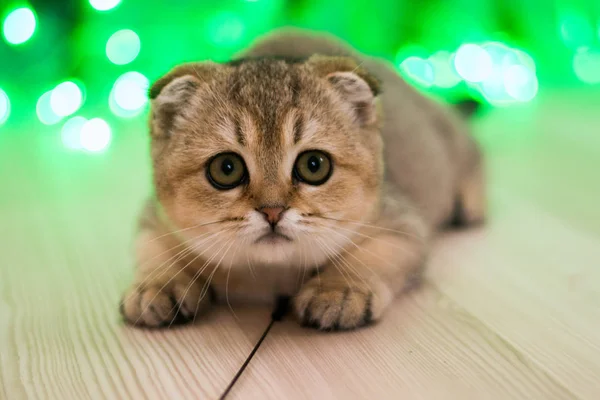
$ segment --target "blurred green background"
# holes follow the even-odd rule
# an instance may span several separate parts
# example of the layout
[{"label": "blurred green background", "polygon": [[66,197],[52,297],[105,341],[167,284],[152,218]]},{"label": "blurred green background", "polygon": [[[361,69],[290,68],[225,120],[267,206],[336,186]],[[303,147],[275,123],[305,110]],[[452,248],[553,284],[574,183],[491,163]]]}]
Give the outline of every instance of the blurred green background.
[{"label": "blurred green background", "polygon": [[32,0],[28,2],[0,0],[0,15],[2,19],[2,39],[0,43],[0,132],[15,134],[24,129],[55,137],[65,150],[87,153],[104,152],[126,129],[143,127],[147,105],[146,91],[149,83],[178,63],[210,59],[219,61],[226,60],[258,36],[278,27],[294,26],[333,33],[363,52],[392,61],[399,72],[424,91],[448,98],[467,94],[479,98],[494,107],[516,107],[533,104],[543,92],[564,90],[597,91],[600,87],[600,0],[594,0],[255,0]]}]

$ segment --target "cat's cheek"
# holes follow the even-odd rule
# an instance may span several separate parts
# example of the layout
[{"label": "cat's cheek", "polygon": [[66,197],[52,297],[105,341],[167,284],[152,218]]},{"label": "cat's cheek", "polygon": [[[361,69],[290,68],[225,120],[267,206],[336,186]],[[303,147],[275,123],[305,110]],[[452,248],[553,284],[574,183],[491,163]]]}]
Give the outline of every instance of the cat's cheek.
[{"label": "cat's cheek", "polygon": [[168,196],[161,203],[167,215],[171,221],[181,228],[186,228],[195,225],[208,223],[213,221],[241,219],[242,220],[250,207],[247,201],[242,198],[240,189],[224,191],[218,191],[203,181],[197,182],[198,177],[193,177],[185,181],[177,188],[172,196]]}]

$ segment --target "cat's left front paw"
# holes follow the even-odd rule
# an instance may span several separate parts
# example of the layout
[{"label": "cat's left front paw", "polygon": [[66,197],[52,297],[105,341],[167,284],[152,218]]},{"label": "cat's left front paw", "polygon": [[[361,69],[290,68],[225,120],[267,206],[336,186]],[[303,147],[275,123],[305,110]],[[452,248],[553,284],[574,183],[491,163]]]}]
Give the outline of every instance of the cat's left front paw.
[{"label": "cat's left front paw", "polygon": [[302,325],[324,330],[345,330],[357,328],[368,324],[374,321],[376,317],[374,311],[374,301],[375,295],[371,289],[365,285],[355,285],[344,282],[320,282],[314,278],[300,290],[294,301],[294,309]]}]

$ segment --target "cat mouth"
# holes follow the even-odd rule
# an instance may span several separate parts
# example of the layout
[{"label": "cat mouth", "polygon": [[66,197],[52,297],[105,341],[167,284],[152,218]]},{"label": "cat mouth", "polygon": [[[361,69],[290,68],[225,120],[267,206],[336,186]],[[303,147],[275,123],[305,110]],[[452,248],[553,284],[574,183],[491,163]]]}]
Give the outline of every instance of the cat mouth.
[{"label": "cat mouth", "polygon": [[276,232],[272,231],[258,238],[255,242],[256,243],[262,243],[277,244],[285,242],[291,242],[292,240],[291,238],[283,234]]}]

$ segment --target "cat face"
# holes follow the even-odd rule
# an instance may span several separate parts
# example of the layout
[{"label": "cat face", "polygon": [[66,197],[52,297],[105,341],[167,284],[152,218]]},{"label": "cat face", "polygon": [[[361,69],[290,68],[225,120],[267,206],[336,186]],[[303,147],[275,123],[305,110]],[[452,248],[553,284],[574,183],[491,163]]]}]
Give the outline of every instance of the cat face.
[{"label": "cat face", "polygon": [[382,176],[381,141],[377,124],[376,87],[374,81],[351,60],[343,58],[314,57],[305,62],[258,60],[243,62],[233,65],[197,64],[180,67],[156,83],[151,90],[152,106],[152,155],[157,196],[168,219],[203,259],[235,266],[249,262],[280,266],[318,266],[350,244],[359,225],[375,218]]}]

